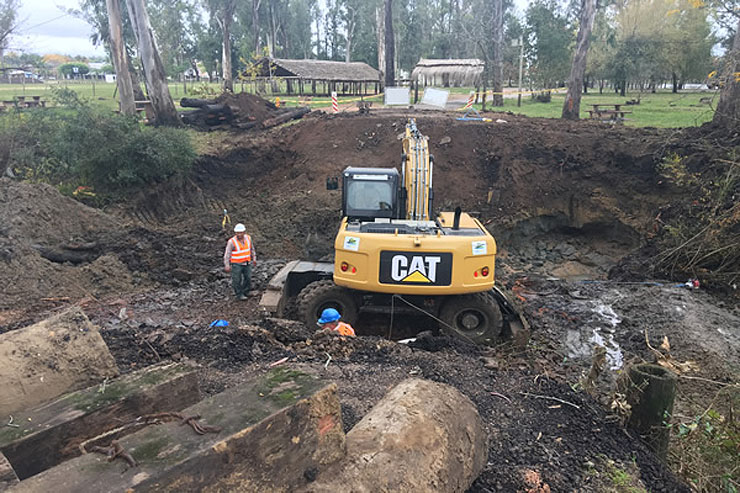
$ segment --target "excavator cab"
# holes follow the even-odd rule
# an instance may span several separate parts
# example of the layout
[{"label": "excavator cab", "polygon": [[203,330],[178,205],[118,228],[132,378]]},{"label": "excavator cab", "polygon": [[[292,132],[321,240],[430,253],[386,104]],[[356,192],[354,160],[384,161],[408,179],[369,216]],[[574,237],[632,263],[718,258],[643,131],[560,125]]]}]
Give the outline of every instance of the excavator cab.
[{"label": "excavator cab", "polygon": [[342,174],[343,187],[342,192],[342,216],[360,220],[364,219],[371,220],[375,218],[397,218],[399,213],[399,205],[398,193],[400,176],[395,168],[373,168],[347,167]]}]

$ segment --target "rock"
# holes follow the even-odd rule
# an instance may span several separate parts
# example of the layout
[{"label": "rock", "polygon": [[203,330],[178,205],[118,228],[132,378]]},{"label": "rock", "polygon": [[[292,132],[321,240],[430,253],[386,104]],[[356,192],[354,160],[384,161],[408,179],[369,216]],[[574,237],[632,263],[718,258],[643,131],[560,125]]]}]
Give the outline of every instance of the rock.
[{"label": "rock", "polygon": [[439,145],[446,145],[450,143],[451,143],[452,138],[448,136],[444,136],[439,142]]},{"label": "rock", "polygon": [[407,379],[391,390],[346,436],[347,454],[341,462],[320,473],[315,482],[298,491],[306,493],[331,493],[339,491],[366,492],[414,492],[418,491],[457,492],[466,491],[486,465],[488,452],[488,438],[482,421],[473,403],[465,396],[451,386],[420,379]]}]

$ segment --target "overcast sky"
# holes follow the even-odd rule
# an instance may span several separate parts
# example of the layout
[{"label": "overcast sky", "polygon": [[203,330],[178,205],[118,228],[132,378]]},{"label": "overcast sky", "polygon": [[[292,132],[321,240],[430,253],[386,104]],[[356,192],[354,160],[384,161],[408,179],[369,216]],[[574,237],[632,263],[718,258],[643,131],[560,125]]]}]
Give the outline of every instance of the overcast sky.
[{"label": "overcast sky", "polygon": [[[43,54],[53,53],[57,54],[90,56],[97,55],[105,55],[103,48],[93,46],[89,39],[92,29],[87,23],[70,15],[65,15],[63,8],[78,8],[80,0],[21,0],[20,17],[22,24],[18,34],[11,39],[10,45],[11,51],[19,51]],[[514,0],[517,6],[522,12],[527,0]]]},{"label": "overcast sky", "polygon": [[22,0],[19,16],[22,23],[18,34],[11,39],[10,44],[11,51],[21,51],[41,54],[54,53],[72,55],[105,55],[104,49],[93,46],[89,39],[92,29],[87,23],[70,15],[65,15],[64,8],[76,8],[80,5],[78,0]]}]

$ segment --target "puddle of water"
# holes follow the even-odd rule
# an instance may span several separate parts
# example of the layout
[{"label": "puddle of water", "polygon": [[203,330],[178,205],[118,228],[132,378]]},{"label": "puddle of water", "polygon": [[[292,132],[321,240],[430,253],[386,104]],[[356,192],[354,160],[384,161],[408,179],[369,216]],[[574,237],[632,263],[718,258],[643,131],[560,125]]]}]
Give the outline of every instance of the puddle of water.
[{"label": "puddle of water", "polygon": [[591,315],[579,331],[575,330],[568,330],[566,334],[565,346],[570,358],[586,359],[591,357],[594,344],[606,348],[606,358],[609,369],[616,370],[622,367],[624,363],[624,355],[619,345],[614,338],[614,332],[621,319],[616,313],[611,306],[600,301],[587,303],[583,308],[586,313],[590,311]]}]

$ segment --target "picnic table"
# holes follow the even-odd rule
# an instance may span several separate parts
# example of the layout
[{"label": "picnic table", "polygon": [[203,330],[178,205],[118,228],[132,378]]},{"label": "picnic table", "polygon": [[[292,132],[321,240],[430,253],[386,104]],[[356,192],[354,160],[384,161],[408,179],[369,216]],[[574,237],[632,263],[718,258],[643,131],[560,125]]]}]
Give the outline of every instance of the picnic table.
[{"label": "picnic table", "polygon": [[46,101],[41,100],[41,96],[31,96],[31,99],[28,99],[24,96],[18,96],[14,99],[10,100],[4,100],[0,102],[0,111],[6,108],[23,108],[46,107]]},{"label": "picnic table", "polygon": [[621,109],[624,104],[596,103],[590,105],[592,109],[588,111],[591,119],[597,119],[603,121],[613,121],[622,122],[627,119],[624,115],[633,113],[630,111]]}]

